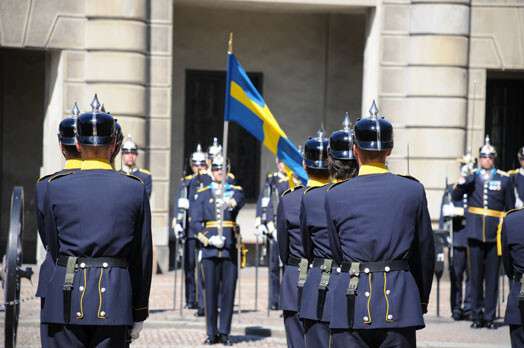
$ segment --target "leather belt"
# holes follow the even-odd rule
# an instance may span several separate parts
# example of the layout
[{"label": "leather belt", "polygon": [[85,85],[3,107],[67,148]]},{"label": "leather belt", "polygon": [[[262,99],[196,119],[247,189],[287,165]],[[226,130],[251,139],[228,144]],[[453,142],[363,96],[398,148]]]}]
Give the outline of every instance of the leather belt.
[{"label": "leather belt", "polygon": [[468,211],[473,214],[485,216],[496,217],[500,218],[504,216],[504,212],[495,210],[477,207],[469,207]]},{"label": "leather belt", "polygon": [[289,255],[288,257],[287,264],[293,266],[299,267],[300,266],[301,258],[293,256],[294,255]]},{"label": "leather belt", "polygon": [[[129,266],[126,260],[122,258],[104,257],[98,258],[76,258],[76,261],[74,265],[75,271],[79,268],[105,268],[109,267],[126,268]],[[64,255],[59,255],[56,261],[56,265],[66,267],[68,266],[68,260],[72,257]]]},{"label": "leather belt", "polygon": [[[357,271],[366,273],[379,272],[399,271],[402,270],[409,271],[409,265],[406,261],[402,260],[394,260],[392,261],[365,262],[359,263],[359,267]],[[349,272],[351,268],[352,264],[351,262],[343,261],[341,267],[341,272]]]},{"label": "leather belt", "polygon": [[[319,268],[323,266],[324,265],[324,261],[329,259],[326,259],[315,257],[313,261],[312,266],[314,268]],[[335,271],[339,266],[334,262],[336,261],[332,260],[332,271]]]}]

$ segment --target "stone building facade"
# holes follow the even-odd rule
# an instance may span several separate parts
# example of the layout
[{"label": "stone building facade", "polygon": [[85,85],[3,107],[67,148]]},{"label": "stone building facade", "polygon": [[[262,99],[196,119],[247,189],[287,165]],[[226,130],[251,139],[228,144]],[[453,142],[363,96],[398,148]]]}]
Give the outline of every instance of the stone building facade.
[{"label": "stone building facade", "polygon": [[[0,0],[0,51],[1,63],[0,113],[4,128],[2,132],[1,225],[7,225],[10,191],[13,185],[23,185],[26,192],[26,225],[25,248],[35,255],[37,240],[32,213],[32,185],[37,175],[58,170],[63,164],[56,147],[56,131],[59,121],[69,114],[75,100],[83,111],[87,110],[94,92],[139,145],[139,165],[152,171],[154,184],[151,200],[154,236],[160,268],[167,269],[171,208],[186,154],[192,150],[187,147],[193,135],[185,132],[187,122],[194,120],[186,113],[191,97],[188,91],[190,72],[225,72],[228,32],[235,32],[235,54],[246,70],[258,74],[266,102],[292,141],[298,146],[323,126],[328,133],[337,129],[347,110],[353,120],[366,114],[372,100],[376,99],[382,114],[395,125],[395,149],[388,164],[393,172],[404,173],[408,170],[426,186],[432,219],[437,219],[445,178],[455,179],[460,168],[455,160],[472,147],[475,155],[488,127],[487,94],[490,81],[504,79],[522,80],[524,69],[524,1],[498,0],[314,0],[302,1],[280,0],[56,0],[50,1]],[[256,182],[249,183],[259,188],[265,172],[274,170],[273,156],[261,147]],[[248,235],[255,215],[249,206],[240,220]],[[31,152],[21,136],[24,131],[31,134]],[[4,248],[6,236],[1,235],[0,254]],[[38,84],[41,88],[32,92],[40,97],[27,98]],[[22,110],[28,119],[13,116]],[[35,124],[32,128],[22,127],[20,122]],[[25,168],[20,162],[21,155],[28,164]]]}]

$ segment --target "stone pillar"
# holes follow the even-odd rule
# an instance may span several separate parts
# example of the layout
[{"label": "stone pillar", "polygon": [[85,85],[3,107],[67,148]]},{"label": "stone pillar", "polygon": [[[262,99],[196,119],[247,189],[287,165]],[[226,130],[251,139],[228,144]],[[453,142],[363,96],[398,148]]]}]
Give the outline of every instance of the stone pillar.
[{"label": "stone pillar", "polygon": [[381,54],[379,92],[380,98],[379,108],[383,111],[382,115],[389,119],[395,126],[395,149],[388,163],[392,172],[407,173],[407,151],[409,143],[409,173],[421,181],[426,189],[431,216],[434,221],[439,218],[439,209],[446,176],[451,180],[455,180],[460,169],[455,159],[464,155],[465,139],[467,92],[469,23],[470,11],[468,0],[439,1],[431,0],[414,0],[410,2],[383,1],[382,35],[382,50]]}]

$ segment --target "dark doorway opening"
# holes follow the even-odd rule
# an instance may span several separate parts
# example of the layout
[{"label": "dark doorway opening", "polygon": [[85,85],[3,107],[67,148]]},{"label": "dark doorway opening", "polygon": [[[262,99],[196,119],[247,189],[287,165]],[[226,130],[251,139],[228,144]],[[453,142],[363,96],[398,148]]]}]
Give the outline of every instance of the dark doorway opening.
[{"label": "dark doorway opening", "polygon": [[506,171],[520,166],[517,157],[518,149],[524,145],[524,78],[518,79],[506,79],[497,77],[493,78],[488,78],[486,90],[486,113],[485,126],[486,132],[490,137],[492,145],[496,147],[497,155],[495,163],[496,167]]},{"label": "dark doorway opening", "polygon": [[[192,152],[196,150],[197,144],[201,144],[204,151],[212,144],[213,137],[217,137],[222,145],[224,116],[226,71],[219,71],[186,70],[185,124],[184,163],[187,164]],[[229,126],[228,156],[231,162],[231,172],[235,175],[237,184],[243,187],[247,202],[255,202],[259,195],[260,144],[257,139],[232,121]],[[248,73],[249,77],[258,91],[262,94],[262,83],[263,77],[261,73]]]},{"label": "dark doorway opening", "polygon": [[24,186],[24,211],[23,262],[32,263],[36,262],[37,230],[34,212],[34,186],[39,177],[42,159],[43,126],[45,105],[46,53],[42,51],[1,48],[0,53],[0,182],[0,256],[5,253],[10,214],[10,203],[13,186]]}]

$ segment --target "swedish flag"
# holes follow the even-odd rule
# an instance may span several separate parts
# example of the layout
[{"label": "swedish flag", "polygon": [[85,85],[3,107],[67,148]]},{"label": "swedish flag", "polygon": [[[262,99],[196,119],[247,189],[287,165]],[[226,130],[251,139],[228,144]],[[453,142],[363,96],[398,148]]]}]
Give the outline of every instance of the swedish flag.
[{"label": "swedish flag", "polygon": [[304,182],[307,182],[307,175],[302,165],[302,156],[298,150],[291,142],[283,131],[267,106],[264,100],[249,79],[245,71],[235,57],[233,53],[228,53],[228,60],[225,111],[225,121],[234,121],[246,130],[261,142]]}]

